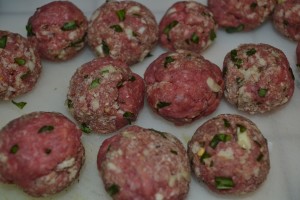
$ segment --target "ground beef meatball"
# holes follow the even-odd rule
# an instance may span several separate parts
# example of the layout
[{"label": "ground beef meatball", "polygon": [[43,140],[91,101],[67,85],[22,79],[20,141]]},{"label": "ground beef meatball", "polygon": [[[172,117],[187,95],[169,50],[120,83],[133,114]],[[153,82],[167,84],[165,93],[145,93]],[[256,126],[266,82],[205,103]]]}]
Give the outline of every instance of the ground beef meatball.
[{"label": "ground beef meatball", "polygon": [[223,65],[223,73],[225,84],[225,89],[224,94],[226,99],[240,110],[247,112],[251,114],[268,112],[288,102],[293,95],[294,89],[294,77],[288,61],[284,53],[280,50],[272,46],[265,44],[243,44],[238,47],[230,51],[225,57]]},{"label": "ground beef meatball", "polygon": [[190,169],[187,154],[181,142],[174,136],[170,134],[152,129],[146,129],[136,126],[132,126],[124,129],[114,136],[105,140],[100,147],[98,154],[97,165],[106,190],[113,199],[130,199],[169,200],[181,200],[185,199],[189,190],[190,176]]},{"label": "ground beef meatball", "polygon": [[205,183],[212,191],[223,194],[243,194],[255,191],[266,179],[270,168],[269,152],[268,151],[267,141],[255,124],[251,121],[241,116],[237,115],[223,114],[209,120],[198,128],[192,138],[188,143],[188,154],[191,164],[191,168],[198,180]]},{"label": "ground beef meatball", "polygon": [[110,1],[112,2],[107,2],[94,11],[90,20],[88,30],[88,43],[98,56],[103,57],[109,56],[115,59],[121,60],[129,65],[132,65],[144,60],[144,59],[154,47],[158,40],[158,26],[155,17],[150,10],[140,3],[132,1]]},{"label": "ground beef meatball", "polygon": [[270,15],[274,9],[277,1],[275,0],[208,0],[208,7],[212,12],[219,26],[225,28],[226,31],[230,33],[235,32],[245,31],[249,31],[254,29],[261,25]]},{"label": "ground beef meatball", "polygon": [[217,26],[218,27],[213,18],[213,14],[209,11],[207,7],[200,3],[191,1],[179,1],[172,5],[167,11],[160,22],[159,27],[159,35],[160,43],[166,48],[170,50],[182,49],[187,50],[193,51],[199,53],[206,49],[213,42],[216,37]]},{"label": "ground beef meatball", "polygon": [[40,58],[36,50],[32,44],[25,38],[19,34],[0,30],[0,100],[9,100],[31,91],[36,84],[38,80],[41,73],[42,67]]},{"label": "ground beef meatball", "polygon": [[279,4],[276,6],[273,15],[273,24],[277,31],[278,31],[283,35],[292,40],[296,41],[300,41],[300,1],[294,0],[290,0]]},{"label": "ground beef meatball", "polygon": [[27,26],[26,26],[28,38],[36,43],[37,47],[42,58],[54,61],[62,61],[67,60],[74,57],[85,46],[85,36],[87,31],[88,23],[87,19],[83,13],[76,5],[69,1],[53,1],[38,8],[33,15],[29,18]]},{"label": "ground beef meatball", "polygon": [[183,125],[210,114],[216,110],[222,97],[224,84],[220,68],[203,57],[188,51],[182,50],[178,50],[175,52],[170,52],[164,53],[151,63],[145,72],[144,77],[146,84],[146,91],[148,103],[154,112],[178,125]]},{"label": "ground beef meatball", "polygon": [[13,120],[0,130],[0,181],[6,183],[12,183],[18,185],[28,194],[36,197],[45,196],[57,193],[68,187],[79,176],[80,170],[84,162],[84,148],[80,140],[81,132],[76,125],[60,113],[48,112],[34,112],[25,115]]},{"label": "ground beef meatball", "polygon": [[108,57],[104,58],[98,58],[86,63],[79,68],[71,78],[67,100],[68,107],[71,113],[77,121],[81,124],[82,128],[86,132],[94,132],[103,134],[115,131],[135,120],[144,103],[144,92],[145,88],[143,79],[138,75],[132,72],[128,66],[121,61]]}]

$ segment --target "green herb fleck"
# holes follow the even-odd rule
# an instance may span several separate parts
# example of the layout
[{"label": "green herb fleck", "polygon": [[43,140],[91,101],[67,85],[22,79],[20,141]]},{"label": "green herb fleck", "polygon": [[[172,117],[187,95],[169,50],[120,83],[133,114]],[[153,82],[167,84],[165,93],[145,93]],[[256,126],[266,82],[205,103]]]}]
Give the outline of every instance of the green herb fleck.
[{"label": "green herb fleck", "polygon": [[125,20],[126,10],[124,9],[120,9],[122,10],[118,10],[116,13],[116,14],[118,17],[119,21],[124,21]]},{"label": "green herb fleck", "polygon": [[7,35],[3,35],[0,39],[0,48],[5,48],[6,47],[7,39]]},{"label": "green herb fleck", "polygon": [[179,22],[175,20],[173,21],[164,28],[163,33],[167,35],[167,39],[170,40],[169,35],[170,32],[172,28],[174,28]]},{"label": "green herb fleck", "polygon": [[218,134],[214,135],[214,136],[209,145],[213,148],[217,148],[216,147],[219,143],[220,142],[226,142],[231,140],[231,136],[226,134]]},{"label": "green herb fleck", "polygon": [[228,33],[240,32],[244,30],[244,26],[245,25],[241,24],[235,27],[229,27],[225,28],[225,31]]},{"label": "green herb fleck", "polygon": [[232,62],[239,68],[240,68],[243,62],[242,59],[238,58],[237,55],[237,50],[235,49],[233,50],[231,50],[230,54]]},{"label": "green herb fleck", "polygon": [[12,146],[10,150],[10,153],[15,154],[17,153],[19,149],[19,145],[17,144],[16,144]]},{"label": "green herb fleck", "polygon": [[199,36],[194,32],[191,37],[191,41],[196,44],[200,43],[199,42]]},{"label": "green herb fleck", "polygon": [[46,125],[42,127],[38,130],[38,133],[49,132],[53,130],[54,130],[54,126],[50,125]]},{"label": "green herb fleck", "polygon": [[168,64],[176,60],[170,56],[166,56],[168,57],[165,57],[164,67],[166,68]]},{"label": "green herb fleck", "polygon": [[29,69],[28,71],[20,76],[21,79],[26,79],[31,73]]},{"label": "green herb fleck", "polygon": [[69,109],[73,108],[73,101],[69,99],[67,99],[66,102],[67,106]]},{"label": "green herb fleck", "polygon": [[210,40],[213,41],[214,41],[217,36],[214,30],[212,29],[210,32]]},{"label": "green herb fleck", "polygon": [[13,100],[11,102],[15,105],[20,109],[23,109],[26,105],[28,103],[24,102],[17,102]]},{"label": "green herb fleck", "polygon": [[80,127],[81,131],[83,131],[85,133],[91,133],[92,131],[92,130],[86,123],[82,123]]},{"label": "green herb fleck", "polygon": [[109,69],[105,69],[100,72],[101,74],[102,75],[108,73],[109,73]]},{"label": "green herb fleck", "polygon": [[215,177],[215,184],[216,188],[222,190],[226,189],[230,189],[234,187],[235,184],[234,183],[231,177]]},{"label": "green herb fleck", "polygon": [[268,90],[264,88],[260,88],[258,91],[258,95],[261,97],[265,97],[267,93]]},{"label": "green herb fleck", "polygon": [[22,58],[14,58],[14,62],[20,66],[22,66],[26,64],[26,60]]},{"label": "green herb fleck", "polygon": [[178,152],[172,149],[171,148],[170,152],[175,155],[178,155]]},{"label": "green herb fleck", "polygon": [[237,127],[239,128],[239,132],[242,133],[246,131],[247,130],[245,126],[238,124]]},{"label": "green herb fleck", "polygon": [[121,188],[117,185],[115,184],[111,184],[113,185],[110,185],[107,189],[108,194],[112,197],[119,193],[120,189]]},{"label": "green herb fleck", "polygon": [[99,78],[95,78],[97,79],[94,79],[91,83],[89,88],[92,89],[96,88],[100,83],[100,79]]},{"label": "green herb fleck", "polygon": [[33,32],[33,28],[31,24],[27,24],[26,27],[27,35],[28,37],[33,36],[35,36],[35,33]]},{"label": "green herb fleck", "polygon": [[227,129],[228,128],[232,125],[230,123],[227,119],[223,119],[224,123],[224,125]]},{"label": "green herb fleck", "polygon": [[105,41],[103,39],[102,44],[102,49],[105,55],[109,55],[110,54],[110,50],[109,47]]},{"label": "green herb fleck", "polygon": [[64,23],[64,24],[61,28],[61,30],[66,31],[74,30],[74,29],[78,28],[78,23],[77,25],[76,21],[72,21],[68,22]]},{"label": "green herb fleck", "polygon": [[80,43],[81,44],[85,41],[86,33],[84,36],[76,41],[71,42],[69,46],[67,47],[80,47]]},{"label": "green herb fleck", "polygon": [[136,77],[132,75],[133,76],[130,76],[128,80],[131,82],[134,82],[136,79]]},{"label": "green herb fleck", "polygon": [[113,25],[109,27],[114,30],[116,32],[123,32],[123,30],[121,26],[116,24],[117,25]]},{"label": "green herb fleck", "polygon": [[164,138],[167,139],[167,138],[166,134],[168,133],[162,132],[151,128],[147,130],[153,131],[157,133]]},{"label": "green herb fleck", "polygon": [[206,152],[208,151],[205,151],[200,158],[201,163],[204,163],[204,160],[211,157],[212,156],[208,153]]},{"label": "green herb fleck", "polygon": [[169,102],[158,102],[156,106],[158,109],[166,107],[172,104]]},{"label": "green herb fleck", "polygon": [[252,48],[246,51],[247,56],[250,56],[255,54],[256,53],[256,49],[254,48]]},{"label": "green herb fleck", "polygon": [[134,113],[130,112],[125,112],[123,115],[123,116],[128,122],[128,124],[132,124],[130,123],[134,120],[135,116]]}]

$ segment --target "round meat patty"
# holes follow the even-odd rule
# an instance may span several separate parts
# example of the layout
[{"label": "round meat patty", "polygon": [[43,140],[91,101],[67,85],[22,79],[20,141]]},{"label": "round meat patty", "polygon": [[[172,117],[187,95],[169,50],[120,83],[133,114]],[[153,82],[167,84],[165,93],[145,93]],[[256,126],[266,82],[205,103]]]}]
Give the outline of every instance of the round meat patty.
[{"label": "round meat patty", "polygon": [[280,50],[272,46],[265,44],[243,44],[238,47],[230,51],[225,57],[223,65],[223,73],[225,84],[224,96],[230,103],[236,106],[239,110],[247,112],[251,114],[268,112],[288,102],[293,95],[294,89],[294,77],[288,61],[284,53]]},{"label": "round meat patty", "polygon": [[270,168],[269,152],[268,151],[267,141],[254,123],[244,117],[237,115],[223,114],[209,120],[199,127],[191,139],[188,143],[188,154],[190,161],[192,170],[199,181],[204,182],[212,191],[223,194],[243,194],[255,191],[266,179]]},{"label": "round meat patty", "polygon": [[190,176],[190,168],[186,151],[181,142],[173,135],[166,133],[157,131],[153,129],[146,129],[136,126],[132,126],[124,129],[114,136],[104,141],[99,150],[97,160],[97,165],[106,190],[113,199],[137,199],[170,200],[174,199],[181,200],[185,199],[189,190]]},{"label": "round meat patty", "polygon": [[0,30],[0,100],[9,100],[31,91],[33,89],[37,82],[41,73],[42,67],[40,58],[36,50],[32,44],[25,38],[19,34]]},{"label": "round meat patty", "polygon": [[146,90],[148,104],[149,104],[153,111],[166,119],[175,123],[175,125],[183,125],[210,114],[216,110],[222,97],[223,93],[224,84],[220,68],[203,57],[197,54],[183,50],[178,50],[175,52],[170,52],[164,53],[151,63],[145,72],[144,77],[147,89]]},{"label": "round meat patty", "polygon": [[69,1],[53,1],[38,8],[35,12],[29,19],[26,27],[27,33],[28,38],[36,43],[39,52],[42,58],[54,61],[62,61],[70,59],[77,55],[79,51],[83,49],[85,45],[85,36],[87,31],[88,25],[87,19],[83,13],[76,5]]},{"label": "round meat patty", "polygon": [[213,18],[213,14],[209,11],[207,7],[200,3],[191,1],[179,1],[172,5],[167,11],[161,20],[159,26],[159,35],[160,43],[166,48],[173,51],[177,49],[181,49],[193,51],[199,53],[206,49],[215,40],[218,27]]},{"label": "round meat patty", "polygon": [[75,73],[71,79],[67,99],[68,108],[74,117],[81,125],[82,130],[86,132],[94,132],[104,134],[113,132],[130,123],[136,119],[140,110],[142,109],[144,102],[144,92],[145,88],[143,79],[138,75],[132,72],[128,66],[121,61],[108,57],[104,58],[97,58],[81,66]]},{"label": "round meat patty", "polygon": [[230,33],[235,32],[245,31],[249,31],[254,29],[261,25],[271,14],[277,2],[276,0],[208,0],[208,7],[214,15],[215,19],[219,26],[225,28],[226,31]]},{"label": "round meat patty", "polygon": [[90,20],[88,30],[88,43],[98,56],[103,57],[111,56],[114,59],[118,59],[130,65],[143,61],[144,59],[154,47],[158,40],[158,26],[155,17],[150,10],[140,3],[132,1],[113,1],[105,3],[93,12]]},{"label": "round meat patty", "polygon": [[80,139],[82,133],[76,125],[60,113],[48,112],[35,112],[21,116],[13,120],[0,130],[0,181],[6,183],[13,183],[21,187],[28,194],[36,197],[52,195],[61,191],[69,186],[78,177],[85,158],[85,151]]},{"label": "round meat patty", "polygon": [[277,31],[278,31],[283,35],[292,40],[296,41],[300,41],[300,1],[293,0],[289,0],[282,3],[279,3],[275,8],[273,15],[273,24]]}]

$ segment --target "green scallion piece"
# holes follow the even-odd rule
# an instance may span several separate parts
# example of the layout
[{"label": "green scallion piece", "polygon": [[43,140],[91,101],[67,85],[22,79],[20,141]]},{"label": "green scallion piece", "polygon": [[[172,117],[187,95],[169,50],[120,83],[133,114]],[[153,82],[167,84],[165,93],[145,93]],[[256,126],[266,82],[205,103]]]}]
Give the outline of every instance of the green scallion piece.
[{"label": "green scallion piece", "polygon": [[225,30],[227,33],[231,33],[240,32],[244,30],[244,26],[245,25],[241,24],[235,27],[229,27],[225,28]]},{"label": "green scallion piece", "polygon": [[72,21],[68,22],[64,23],[64,24],[61,28],[61,30],[66,31],[74,30],[74,29],[78,28],[78,23],[77,25],[76,21]]},{"label": "green scallion piece", "polygon": [[38,133],[50,132],[50,131],[54,130],[54,126],[50,125],[46,125],[42,127],[38,130]]},{"label": "green scallion piece", "polygon": [[122,10],[118,10],[116,13],[116,14],[118,17],[119,21],[124,21],[125,20],[126,10],[124,9],[120,9]]},{"label": "green scallion piece", "polygon": [[26,60],[22,58],[14,58],[14,62],[20,66],[22,66],[26,64]]},{"label": "green scallion piece", "polygon": [[35,36],[35,32],[34,34],[32,26],[31,24],[27,24],[26,27],[27,35],[28,37],[33,36]]},{"label": "green scallion piece", "polygon": [[114,184],[113,184],[109,186],[106,190],[108,194],[112,197],[119,193],[120,189],[120,187],[118,185]]},{"label": "green scallion piece", "polygon": [[233,50],[231,50],[230,54],[232,62],[239,68],[240,68],[243,62],[242,59],[238,58],[237,55],[237,50],[235,49]]},{"label": "green scallion piece", "polygon": [[212,29],[210,32],[210,40],[213,41],[215,40],[217,36],[214,30]]},{"label": "green scallion piece", "polygon": [[130,76],[128,80],[131,82],[135,81],[136,79],[136,77],[134,76]]},{"label": "green scallion piece", "polygon": [[116,24],[117,25],[113,25],[109,27],[114,30],[116,32],[123,32],[123,30],[121,26]]},{"label": "green scallion piece", "polygon": [[100,85],[100,80],[101,79],[97,78],[93,80],[90,85],[90,89],[94,89],[95,88],[99,85]]},{"label": "green scallion piece", "polygon": [[171,148],[170,152],[175,155],[178,155],[178,152],[172,149]]},{"label": "green scallion piece", "polygon": [[246,51],[246,55],[249,56],[254,55],[256,53],[256,49],[254,48],[252,48]]},{"label": "green scallion piece", "polygon": [[10,150],[10,153],[15,154],[17,153],[19,149],[19,145],[17,144],[16,144],[12,146]]},{"label": "green scallion piece", "polygon": [[130,123],[134,120],[135,116],[134,113],[130,112],[125,112],[123,115],[123,116],[128,122],[128,124],[132,124]]},{"label": "green scallion piece", "polygon": [[226,128],[230,127],[231,126],[230,122],[226,119],[223,119],[224,125]]},{"label": "green scallion piece", "polygon": [[239,124],[236,126],[239,128],[239,132],[242,133],[246,131],[248,129],[244,126]]},{"label": "green scallion piece", "polygon": [[191,37],[191,41],[196,44],[200,43],[199,42],[199,36],[194,32]]},{"label": "green scallion piece", "polygon": [[209,145],[213,148],[217,148],[216,147],[219,143],[220,142],[226,142],[231,140],[231,136],[226,134],[218,134],[214,135],[214,136]]},{"label": "green scallion piece", "polygon": [[200,158],[201,163],[204,163],[204,160],[211,157],[212,156],[208,153],[206,152],[208,151],[205,151]]},{"label": "green scallion piece", "polygon": [[151,129],[147,129],[153,131],[157,133],[164,138],[167,139],[166,133],[164,132],[163,132],[150,128]]},{"label": "green scallion piece", "polygon": [[85,133],[91,133],[92,131],[92,130],[86,123],[82,123],[80,127],[81,131]]},{"label": "green scallion piece", "polygon": [[231,177],[215,177],[215,185],[217,189],[224,190],[233,188],[235,185]]},{"label": "green scallion piece", "polygon": [[261,97],[265,97],[267,93],[268,90],[264,88],[260,88],[258,91],[258,95]]},{"label": "green scallion piece", "polygon": [[109,55],[110,54],[110,50],[109,47],[105,41],[103,39],[102,44],[102,48],[103,52],[105,55]]},{"label": "green scallion piece", "polygon": [[0,39],[0,48],[5,48],[6,47],[7,39],[7,35],[3,35]]},{"label": "green scallion piece", "polygon": [[173,21],[164,28],[163,33],[167,35],[167,38],[169,41],[170,37],[169,39],[169,34],[172,28],[173,29],[179,22],[175,20]]},{"label": "green scallion piece", "polygon": [[165,57],[164,67],[166,68],[168,64],[176,60],[170,56],[166,56],[168,57]]},{"label": "green scallion piece", "polygon": [[13,100],[11,102],[15,105],[20,109],[23,109],[26,105],[28,103],[24,102],[17,102]]}]

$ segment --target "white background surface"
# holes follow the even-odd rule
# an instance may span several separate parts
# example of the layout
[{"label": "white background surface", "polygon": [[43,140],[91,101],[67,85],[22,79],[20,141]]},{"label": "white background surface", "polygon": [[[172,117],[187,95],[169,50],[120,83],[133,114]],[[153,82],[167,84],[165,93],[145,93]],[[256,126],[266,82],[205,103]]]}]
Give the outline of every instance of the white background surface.
[{"label": "white background surface", "polygon": [[[286,55],[294,72],[296,85],[294,95],[289,103],[268,114],[250,115],[238,111],[223,99],[217,110],[212,114],[189,125],[177,127],[152,112],[145,101],[144,109],[140,112],[137,120],[134,124],[147,128],[154,128],[158,130],[172,133],[182,141],[185,146],[197,128],[205,121],[219,114],[227,113],[240,114],[247,117],[255,123],[268,140],[271,164],[271,169],[266,181],[256,192],[243,196],[238,197],[217,195],[209,191],[204,185],[193,178],[190,187],[190,191],[187,198],[189,200],[204,199],[202,200],[229,199],[256,200],[300,200],[300,158],[299,154],[300,150],[300,116],[299,73],[296,68],[296,57],[295,53],[296,43],[282,36],[273,29],[270,19],[259,28],[251,32],[228,34],[220,29],[217,33],[216,41],[201,55],[222,68],[222,64],[225,54],[242,43],[266,43],[281,49]],[[70,78],[78,67],[96,57],[87,46],[76,58],[66,62],[56,63],[43,61],[43,70],[40,78],[33,91],[14,100],[18,101],[24,101],[28,104],[21,110],[10,102],[0,101],[0,128],[13,119],[25,114],[35,111],[53,111],[60,112],[73,120],[64,104],[68,88]],[[86,150],[86,161],[81,173],[79,180],[66,190],[56,195],[42,199],[75,200],[109,200],[110,198],[105,192],[96,167],[96,159],[99,148],[103,140],[113,135],[84,134],[82,140]],[[36,8],[50,1],[42,0],[0,0],[0,29],[19,33],[26,37],[25,27],[28,19],[34,12]],[[13,185],[0,184],[0,200],[24,200],[35,199],[23,193],[21,189]],[[158,23],[166,10],[176,1],[166,0],[136,0],[147,6],[155,15]],[[75,0],[74,2],[85,14],[89,18],[94,10],[104,2],[99,0]],[[145,70],[151,62],[166,50],[158,46],[152,52],[153,56],[138,64],[131,67],[133,71],[143,76]],[[197,1],[207,5],[206,0]]]}]

